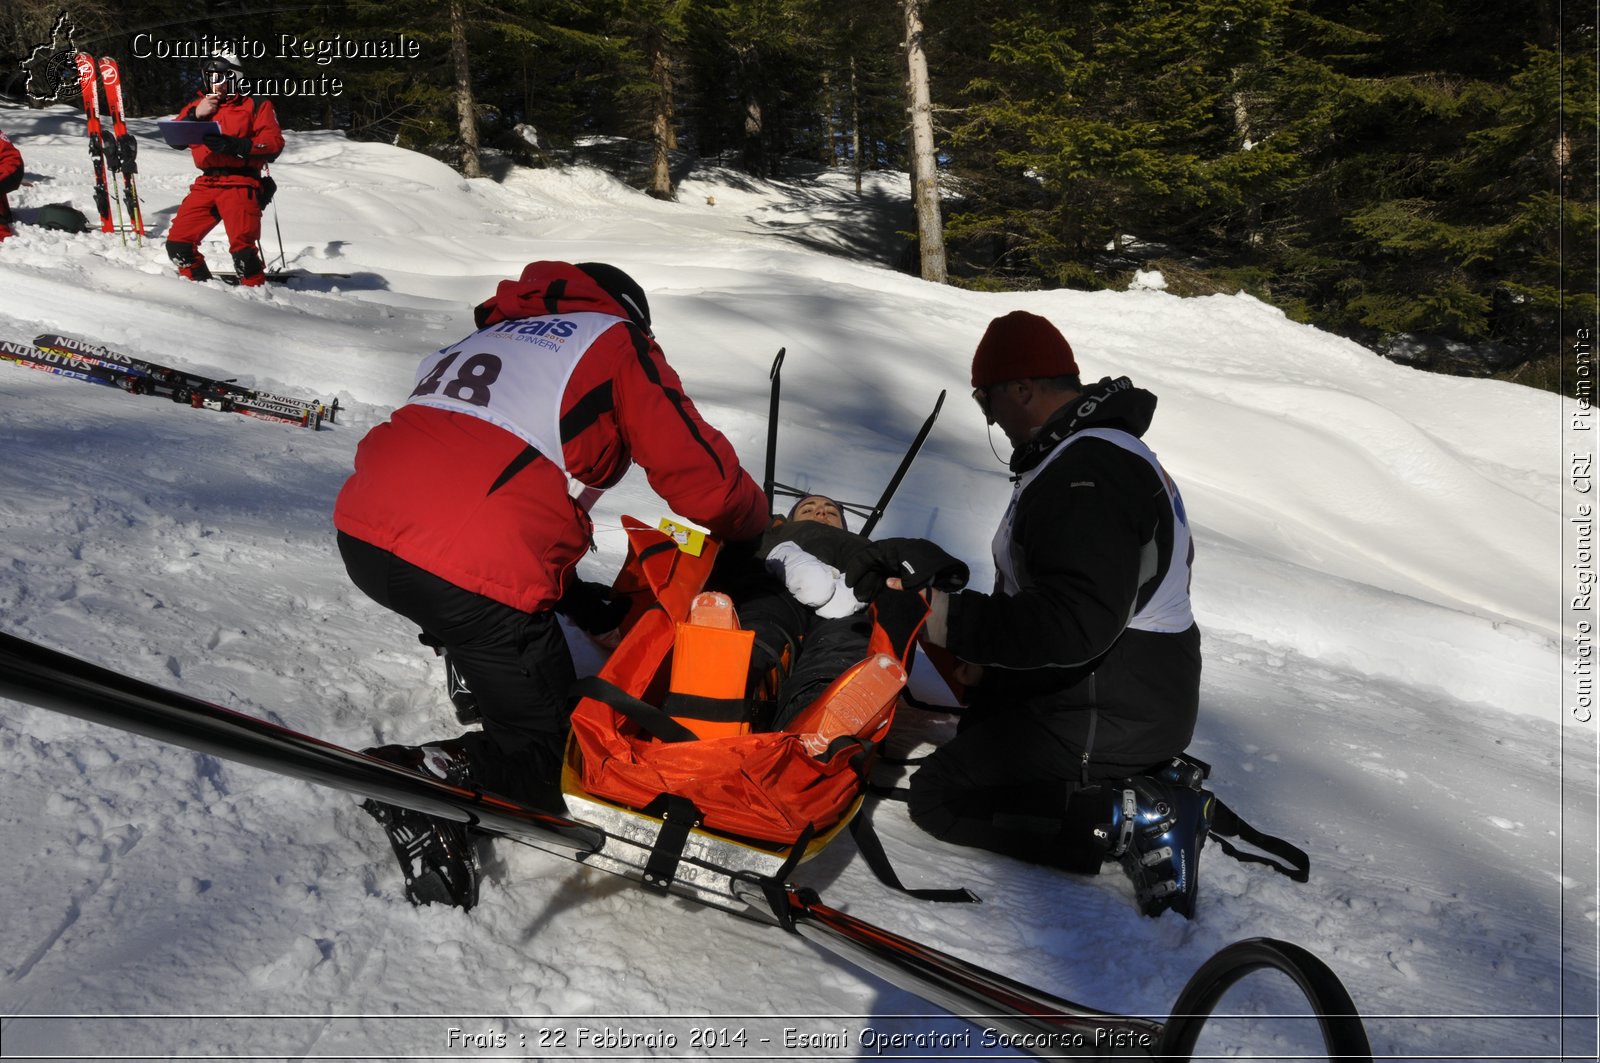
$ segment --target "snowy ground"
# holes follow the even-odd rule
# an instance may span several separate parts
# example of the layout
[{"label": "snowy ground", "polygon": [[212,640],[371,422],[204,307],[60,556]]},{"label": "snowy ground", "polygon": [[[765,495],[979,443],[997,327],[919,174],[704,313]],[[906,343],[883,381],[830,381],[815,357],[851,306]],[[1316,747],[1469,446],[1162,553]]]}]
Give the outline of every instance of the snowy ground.
[{"label": "snowy ground", "polygon": [[[952,397],[880,532],[932,536],[989,579],[988,543],[1009,487],[965,391],[969,356],[988,319],[1018,306],[1051,316],[1067,333],[1088,376],[1128,374],[1162,398],[1150,441],[1183,487],[1199,545],[1194,592],[1207,654],[1196,754],[1215,765],[1214,789],[1246,819],[1309,850],[1314,875],[1304,886],[1206,850],[1198,920],[1139,918],[1122,875],[1081,878],[931,842],[891,804],[875,818],[905,880],[975,888],[985,904],[935,907],[885,892],[843,841],[801,872],[832,905],[1087,1006],[1163,1019],[1193,969],[1230,941],[1265,934],[1311,948],[1349,985],[1380,1057],[1593,1059],[1596,1009],[1595,726],[1562,723],[1564,400],[1504,383],[1435,377],[1391,364],[1245,297],[1176,298],[1163,292],[982,294],[939,287],[829,252],[881,244],[877,206],[903,200],[904,178],[875,177],[863,207],[844,177],[783,185],[697,170],[672,205],[632,192],[596,169],[528,171],[471,183],[427,158],[326,133],[294,133],[278,166],[278,219],[291,265],[351,276],[259,292],[173,278],[159,240],[193,172],[142,120],[141,189],[154,236],[142,246],[27,227],[0,248],[0,338],[57,331],[301,397],[341,398],[340,423],[318,433],[181,407],[0,364],[0,630],[352,747],[453,734],[439,669],[406,625],[350,588],[335,552],[329,512],[358,440],[407,394],[420,356],[470,331],[469,307],[532,258],[615,261],[646,286],[664,347],[703,411],[756,470],[763,459],[768,365],[787,346],[779,478],[854,500],[872,501],[942,388]],[[866,1031],[943,1036],[971,1055],[1006,1055],[969,1026],[778,931],[633,890],[620,880],[510,843],[491,848],[482,905],[470,914],[408,906],[383,838],[347,796],[7,701],[0,712],[0,1028],[4,1058],[564,1058],[581,1055],[864,1058],[879,1054]],[[0,124],[25,153],[30,184],[11,198],[22,223],[39,204],[68,200],[92,215],[80,127],[69,110],[0,109]],[[1282,984],[1263,975],[1229,994],[1207,1051],[1279,1060],[1313,1051],[1305,1022],[1258,1017],[1300,1008]],[[623,556],[620,514],[667,515],[635,473],[598,507],[599,548],[583,572],[607,579]],[[951,721],[906,711],[890,745],[899,753],[949,736]],[[782,1048],[783,1028],[839,1036],[845,1047]],[[747,1044],[697,1049],[690,1030],[746,1030]],[[627,1048],[594,1038],[605,1031],[654,1040]]]}]

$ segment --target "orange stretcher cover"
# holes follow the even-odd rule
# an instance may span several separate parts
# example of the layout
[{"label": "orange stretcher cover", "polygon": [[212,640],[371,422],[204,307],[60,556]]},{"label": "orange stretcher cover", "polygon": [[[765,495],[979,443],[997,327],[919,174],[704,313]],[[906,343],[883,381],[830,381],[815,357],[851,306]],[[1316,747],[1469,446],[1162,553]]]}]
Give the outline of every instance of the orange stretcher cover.
[{"label": "orange stretcher cover", "polygon": [[[703,815],[702,828],[748,840],[784,846],[793,845],[808,825],[825,832],[845,817],[862,791],[869,762],[857,755],[863,747],[840,742],[832,755],[814,756],[795,732],[750,733],[680,742],[659,742],[623,714],[596,698],[584,697],[573,710],[570,756],[588,795],[627,807],[642,810],[664,792],[692,801]],[[710,539],[698,557],[680,551],[668,535],[625,516],[630,551],[614,587],[633,598],[634,606],[623,625],[624,636],[598,675],[651,705],[659,705],[667,687],[678,624],[688,616],[692,598],[703,588],[717,551]],[[858,736],[872,743],[882,741],[893,721],[893,704],[867,723],[871,732]],[[909,645],[899,654],[875,621],[870,651],[895,656],[903,666]]]}]

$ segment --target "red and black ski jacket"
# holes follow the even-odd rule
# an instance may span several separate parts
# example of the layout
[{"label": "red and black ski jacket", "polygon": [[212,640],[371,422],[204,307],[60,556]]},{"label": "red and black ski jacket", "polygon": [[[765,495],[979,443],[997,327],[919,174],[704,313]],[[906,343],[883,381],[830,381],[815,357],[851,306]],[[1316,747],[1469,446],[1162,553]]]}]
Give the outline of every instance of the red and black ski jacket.
[{"label": "red and black ski jacket", "polygon": [[479,331],[423,360],[411,398],[358,444],[354,473],[337,498],[333,521],[339,530],[392,553],[458,586],[526,611],[546,610],[560,597],[568,573],[591,544],[591,525],[581,495],[614,485],[635,461],[645,471],[652,489],[680,514],[730,542],[758,538],[768,524],[767,500],[726,439],[702,419],[654,339],[627,318],[624,308],[586,274],[566,262],[535,262],[478,309]]},{"label": "red and black ski jacket", "polygon": [[[262,167],[276,159],[284,149],[285,141],[271,102],[247,96],[234,95],[222,100],[216,113],[209,120],[217,122],[222,136],[249,138],[251,145],[250,155],[245,157],[217,152],[203,144],[192,145],[190,149],[195,164],[206,177],[230,178],[240,176],[259,179]],[[177,121],[197,120],[193,110],[206,96],[201,93],[178,113]]]}]

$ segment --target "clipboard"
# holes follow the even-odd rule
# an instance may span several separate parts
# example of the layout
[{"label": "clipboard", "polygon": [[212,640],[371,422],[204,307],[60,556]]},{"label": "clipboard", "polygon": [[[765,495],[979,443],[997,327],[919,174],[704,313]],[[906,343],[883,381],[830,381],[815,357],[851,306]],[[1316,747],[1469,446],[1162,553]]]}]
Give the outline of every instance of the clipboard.
[{"label": "clipboard", "polygon": [[178,120],[162,119],[157,122],[158,131],[169,146],[177,148],[188,147],[201,143],[205,136],[221,133],[220,126],[214,121]]}]

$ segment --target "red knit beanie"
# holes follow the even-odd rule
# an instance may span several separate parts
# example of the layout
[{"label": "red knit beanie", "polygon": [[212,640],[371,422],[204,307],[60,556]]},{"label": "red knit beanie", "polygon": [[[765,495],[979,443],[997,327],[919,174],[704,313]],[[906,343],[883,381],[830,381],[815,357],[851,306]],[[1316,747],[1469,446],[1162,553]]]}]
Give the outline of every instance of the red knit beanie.
[{"label": "red knit beanie", "polygon": [[1023,311],[1015,311],[992,320],[977,348],[972,364],[972,387],[979,388],[1019,379],[1076,376],[1079,372],[1071,347],[1058,329],[1048,319]]}]

